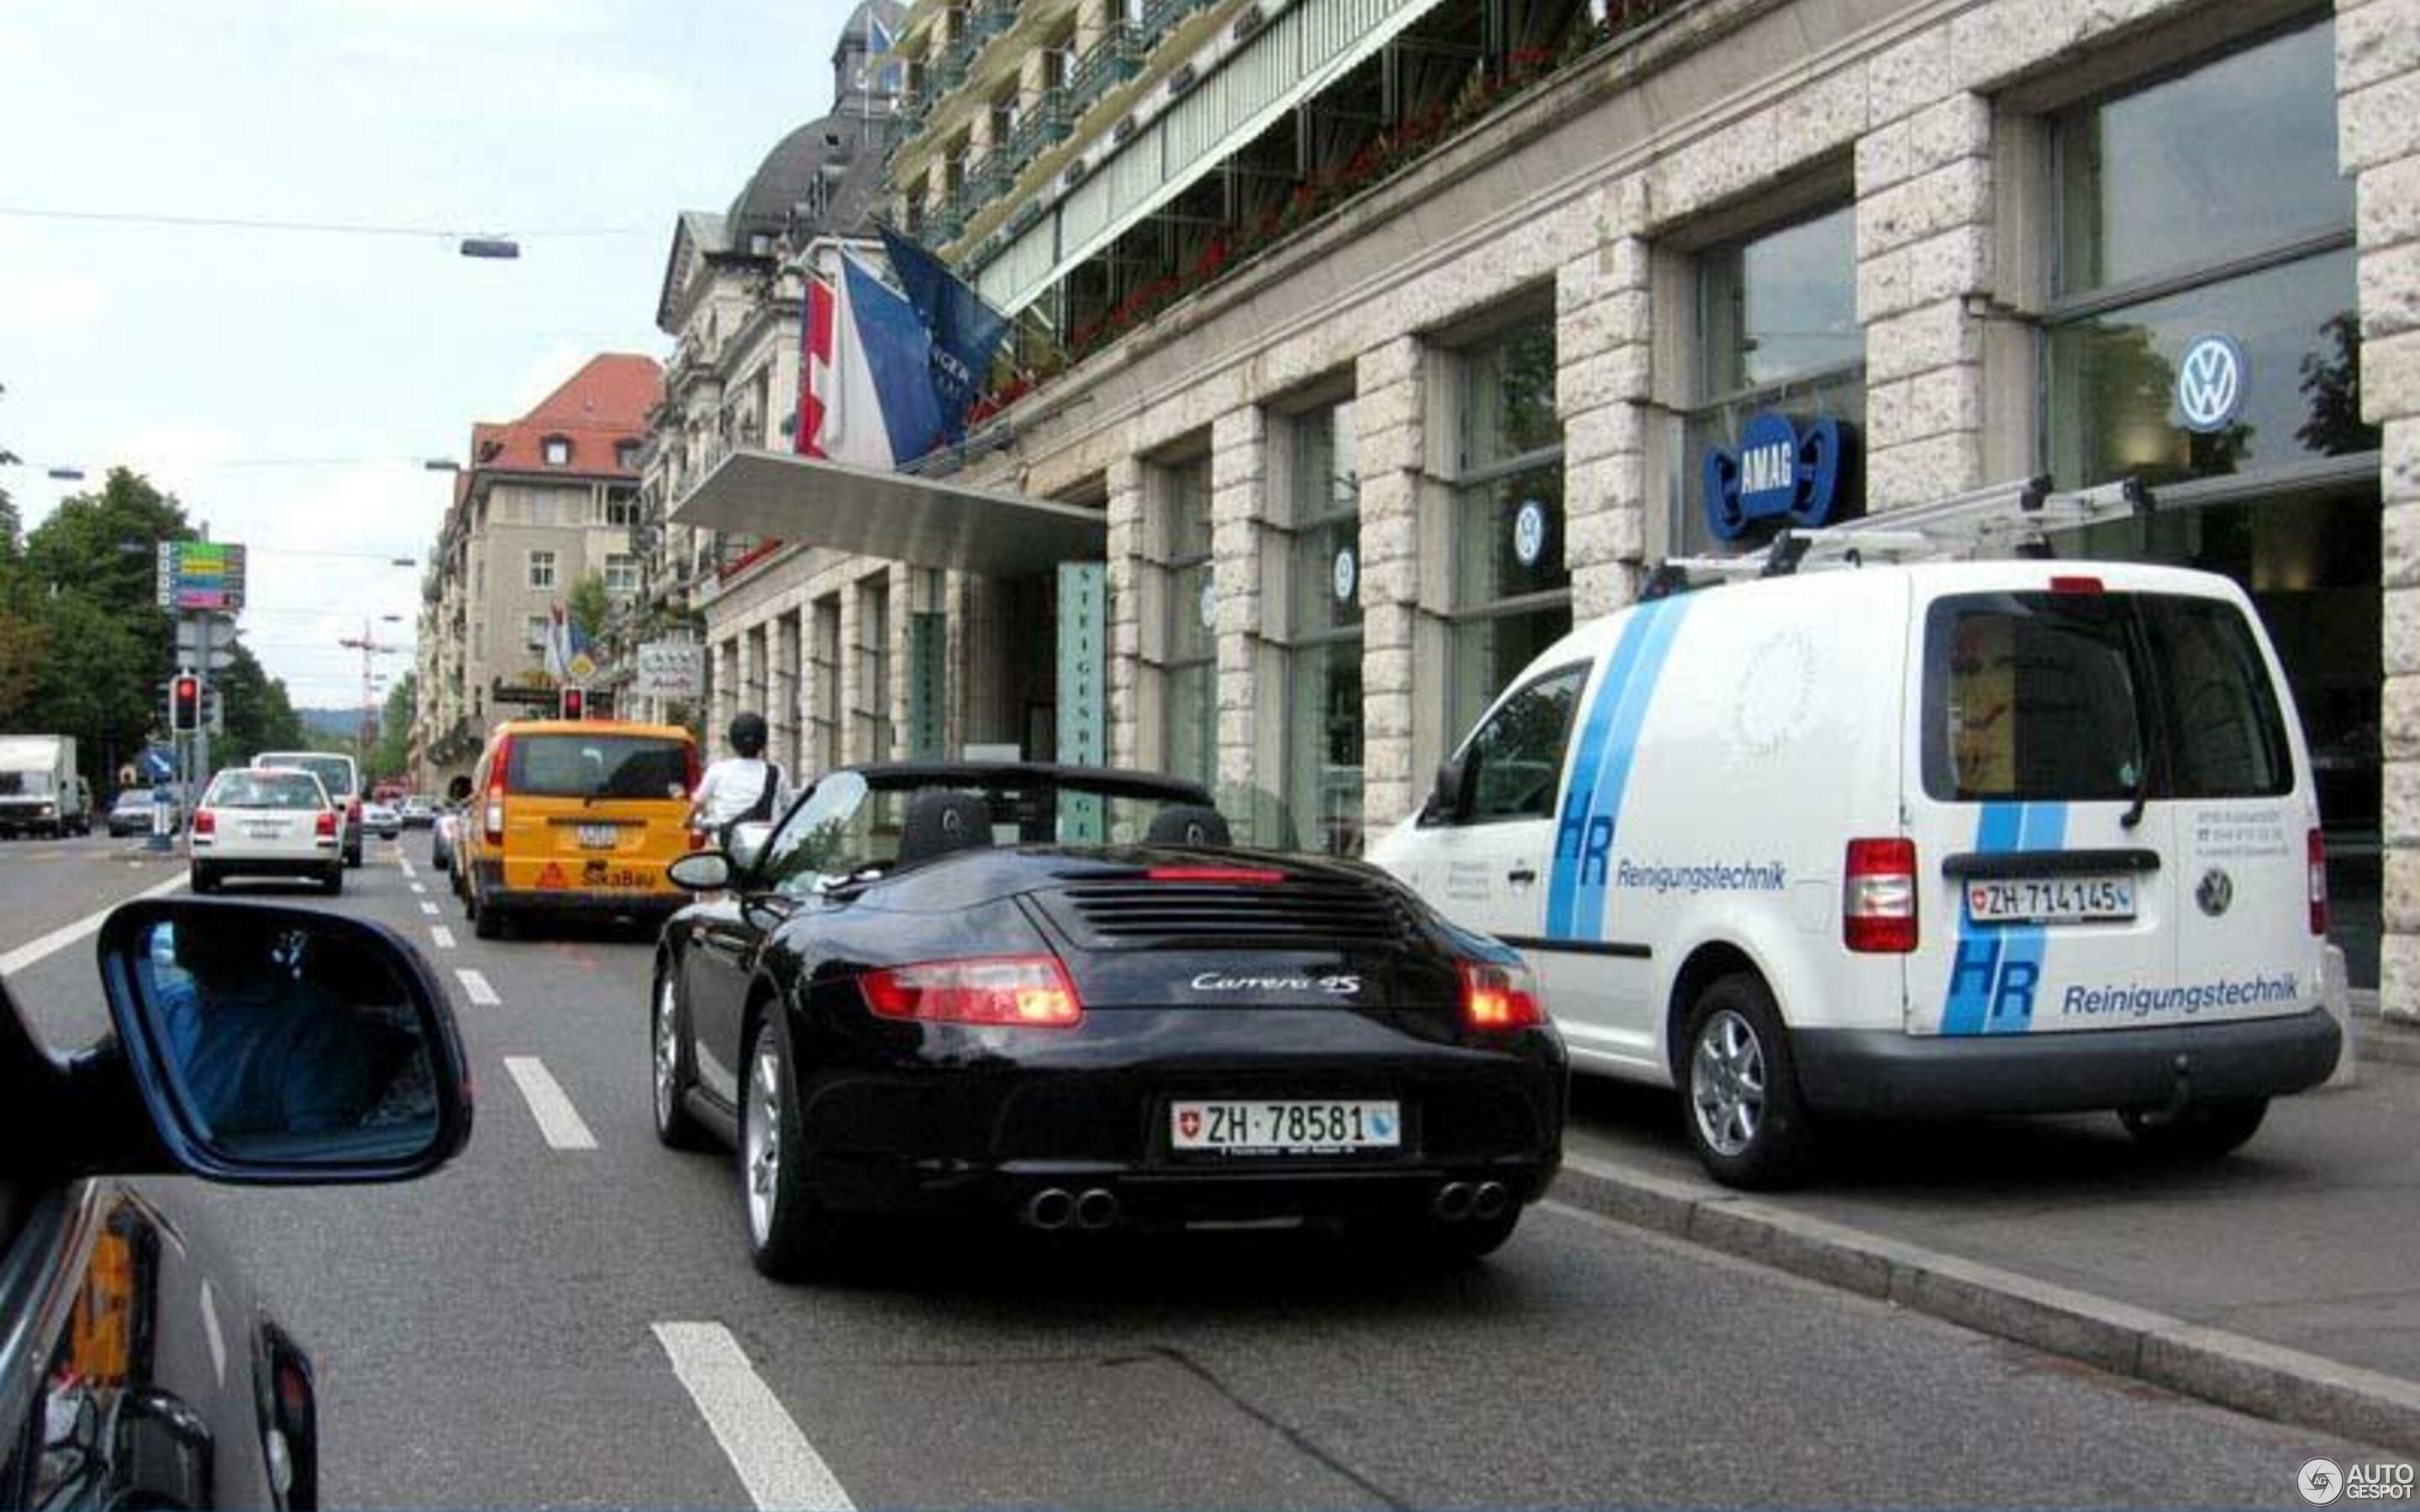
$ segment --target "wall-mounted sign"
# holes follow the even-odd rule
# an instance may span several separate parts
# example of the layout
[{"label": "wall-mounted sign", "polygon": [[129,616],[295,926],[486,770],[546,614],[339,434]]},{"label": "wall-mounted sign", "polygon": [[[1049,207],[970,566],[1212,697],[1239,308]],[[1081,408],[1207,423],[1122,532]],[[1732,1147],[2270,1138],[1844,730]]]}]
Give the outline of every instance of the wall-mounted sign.
[{"label": "wall-mounted sign", "polygon": [[2204,333],[2190,340],[2178,363],[2174,395],[2186,430],[2205,434],[2225,430],[2241,416],[2248,388],[2248,364],[2242,347],[2233,338],[2222,333]]},{"label": "wall-mounted sign", "polygon": [[157,604],[172,612],[212,610],[232,613],[241,609],[245,595],[245,549],[241,545],[211,542],[172,541],[159,543],[158,551]]},{"label": "wall-mounted sign", "polygon": [[630,686],[632,696],[692,702],[703,697],[705,679],[704,647],[696,641],[659,640],[640,643],[633,656],[633,677]]},{"label": "wall-mounted sign", "polygon": [[1217,600],[1215,578],[1205,578],[1199,595],[1198,611],[1201,626],[1206,632],[1215,633],[1217,628]]},{"label": "wall-mounted sign", "polygon": [[[1062,563],[1058,569],[1057,761],[1071,765],[1102,765],[1107,760],[1107,722],[1106,678],[1108,632],[1106,566],[1099,563]],[[1058,839],[1064,843],[1096,842],[1104,838],[1106,814],[1098,795],[1070,794],[1062,800]]]},{"label": "wall-mounted sign", "polygon": [[946,752],[947,670],[947,617],[941,612],[923,612],[909,615],[908,656],[908,755],[915,760],[941,760]]},{"label": "wall-mounted sign", "polygon": [[1357,586],[1357,559],[1354,547],[1347,546],[1339,549],[1333,561],[1331,570],[1331,587],[1336,602],[1347,605],[1353,601]]},{"label": "wall-mounted sign", "polygon": [[1546,508],[1541,501],[1528,498],[1518,506],[1512,520],[1512,548],[1517,562],[1525,568],[1535,566],[1544,555],[1547,530]]},{"label": "wall-mounted sign", "polygon": [[1736,453],[1710,447],[1701,465],[1705,513],[1712,532],[1719,540],[1737,540],[1757,523],[1773,522],[1812,528],[1828,522],[1843,492],[1854,432],[1832,418],[1799,421],[1767,411],[1753,416],[1743,428]]}]

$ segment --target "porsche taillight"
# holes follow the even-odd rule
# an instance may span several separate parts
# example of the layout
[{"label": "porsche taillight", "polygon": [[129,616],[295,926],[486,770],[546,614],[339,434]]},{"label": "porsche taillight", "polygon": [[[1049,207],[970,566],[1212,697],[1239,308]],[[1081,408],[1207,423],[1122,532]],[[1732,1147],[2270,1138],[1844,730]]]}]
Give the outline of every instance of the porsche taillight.
[{"label": "porsche taillight", "polygon": [[1466,961],[1459,964],[1462,991],[1462,1019],[1466,1028],[1481,1033],[1501,1033],[1544,1025],[1548,1019],[1534,976],[1525,964]]},{"label": "porsche taillight", "polygon": [[1063,964],[1054,957],[1039,955],[928,962],[868,971],[859,980],[869,1009],[877,1016],[889,1019],[1001,1026],[1061,1028],[1078,1025],[1083,1016],[1078,995]]}]

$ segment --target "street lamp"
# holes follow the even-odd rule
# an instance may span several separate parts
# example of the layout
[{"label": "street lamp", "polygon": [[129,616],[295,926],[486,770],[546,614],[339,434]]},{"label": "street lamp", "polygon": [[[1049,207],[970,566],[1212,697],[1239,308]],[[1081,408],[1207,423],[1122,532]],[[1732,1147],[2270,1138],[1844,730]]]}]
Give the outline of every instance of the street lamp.
[{"label": "street lamp", "polygon": [[470,258],[508,260],[519,259],[520,248],[517,240],[503,237],[469,237],[461,239],[458,246],[459,255]]}]

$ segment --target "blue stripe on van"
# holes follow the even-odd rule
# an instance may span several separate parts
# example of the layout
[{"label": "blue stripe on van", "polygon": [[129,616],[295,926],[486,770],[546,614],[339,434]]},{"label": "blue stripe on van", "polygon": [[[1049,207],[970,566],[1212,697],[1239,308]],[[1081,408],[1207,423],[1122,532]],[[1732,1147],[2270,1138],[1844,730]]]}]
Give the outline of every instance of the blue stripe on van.
[{"label": "blue stripe on van", "polygon": [[1612,841],[1638,737],[1688,602],[1684,597],[1643,605],[1630,612],[1590,705],[1557,825],[1543,933],[1549,939],[1602,940]]},{"label": "blue stripe on van", "polygon": [[[1956,901],[1957,931],[1939,1030],[1943,1035],[1969,1035],[1984,1032],[1991,994],[1997,980],[2005,931],[1977,926],[1971,921],[1962,890]],[[2016,849],[2024,830],[2024,805],[1996,801],[1983,805],[1977,820],[1976,852],[1989,854]]]},{"label": "blue stripe on van", "polygon": [[[1995,1034],[2027,1032],[2047,950],[2048,928],[2038,923],[2002,929],[2001,962],[1993,991],[1993,999],[1982,1026],[1982,1032]],[[2055,851],[2062,848],[2068,810],[2065,803],[2050,802],[2026,805],[2018,849]]]},{"label": "blue stripe on van", "polygon": [[1561,806],[1551,863],[1544,934],[1549,938],[1570,938],[1573,906],[1578,876],[1578,862],[1608,734],[1621,697],[1649,636],[1654,605],[1635,609],[1625,622],[1582,726],[1575,758]]}]

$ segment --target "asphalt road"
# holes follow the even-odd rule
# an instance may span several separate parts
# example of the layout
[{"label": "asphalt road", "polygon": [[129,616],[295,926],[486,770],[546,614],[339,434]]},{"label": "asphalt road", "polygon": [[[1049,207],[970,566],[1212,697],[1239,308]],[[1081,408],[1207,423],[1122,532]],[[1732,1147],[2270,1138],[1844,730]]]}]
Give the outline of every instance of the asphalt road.
[{"label": "asphalt road", "polygon": [[[473,1149],[445,1173],[412,1186],[302,1192],[188,1191],[318,1362],[331,1505],[740,1505],[843,1495],[859,1506],[1049,1504],[1086,1506],[1745,1504],[2300,1505],[2291,1477],[2314,1455],[2359,1463],[2399,1457],[2250,1419],[1547,1204],[1490,1263],[1449,1278],[1400,1275],[1337,1247],[1280,1234],[1086,1246],[972,1233],[902,1245],[874,1280],[839,1289],[771,1285],[748,1266],[731,1160],[662,1150],[649,1131],[644,1015],[648,946],[626,935],[488,943],[473,938],[415,837],[373,851],[341,900],[283,896],[381,920],[419,945],[456,992],[481,1099]],[[0,953],[42,933],[41,896],[128,896],[171,874],[96,840],[60,861],[0,868]],[[56,1041],[96,1031],[101,1012],[87,943],[23,966],[8,983]],[[570,1106],[542,1123],[528,1088],[551,1084]]]}]

